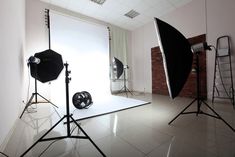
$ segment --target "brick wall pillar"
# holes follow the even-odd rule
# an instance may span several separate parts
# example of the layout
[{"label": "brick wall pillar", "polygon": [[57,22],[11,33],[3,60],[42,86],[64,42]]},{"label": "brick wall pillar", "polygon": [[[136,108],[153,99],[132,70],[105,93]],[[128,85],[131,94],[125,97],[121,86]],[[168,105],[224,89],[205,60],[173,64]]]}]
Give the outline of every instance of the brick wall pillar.
[{"label": "brick wall pillar", "polygon": [[[165,74],[163,64],[162,56],[159,47],[155,47],[151,49],[152,69],[152,93],[156,94],[169,95],[167,87]],[[205,100],[207,97],[207,90],[206,69],[206,52],[200,52],[199,55],[199,59],[200,77],[200,81],[201,95]],[[179,96],[184,97],[190,97],[194,98],[196,95],[196,73],[192,71],[189,76],[188,79],[179,95]],[[202,42],[206,42],[206,38],[205,34],[194,37],[188,39],[191,45]],[[195,67],[195,58],[196,56],[194,55],[193,63],[192,68],[193,70]]]}]

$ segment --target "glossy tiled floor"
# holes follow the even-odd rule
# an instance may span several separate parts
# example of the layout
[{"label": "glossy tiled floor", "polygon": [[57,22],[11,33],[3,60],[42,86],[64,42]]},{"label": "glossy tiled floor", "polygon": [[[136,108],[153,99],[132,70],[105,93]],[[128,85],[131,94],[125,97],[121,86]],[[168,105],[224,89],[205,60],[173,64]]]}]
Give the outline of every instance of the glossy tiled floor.
[{"label": "glossy tiled floor", "polygon": [[[167,123],[188,104],[193,100],[185,98],[177,98],[174,100],[169,99],[169,97],[149,94],[138,94],[134,96],[137,99],[153,102],[151,104],[119,112],[86,120],[79,122],[82,127],[100,148],[108,157],[235,157],[235,133],[221,121],[204,115],[195,116],[195,114],[186,115],[182,115],[170,125]],[[25,114],[22,120],[18,121],[15,131],[4,152],[10,156],[19,156],[37,139],[47,130],[60,119],[59,114],[49,105],[38,105],[37,113],[29,114]],[[45,156],[50,157],[54,156],[58,157],[92,157],[101,156],[92,144],[88,140],[80,139],[62,139],[62,140],[42,142],[36,145],[26,156]],[[235,128],[235,111],[229,103],[218,103],[214,105],[215,110],[230,124]],[[66,134],[66,130],[64,125],[60,124],[46,137],[58,136]],[[81,135],[81,132],[75,128],[73,132],[74,135],[78,134]],[[189,110],[194,110],[197,105],[193,105]],[[206,111],[206,107],[202,107],[202,111]]]}]

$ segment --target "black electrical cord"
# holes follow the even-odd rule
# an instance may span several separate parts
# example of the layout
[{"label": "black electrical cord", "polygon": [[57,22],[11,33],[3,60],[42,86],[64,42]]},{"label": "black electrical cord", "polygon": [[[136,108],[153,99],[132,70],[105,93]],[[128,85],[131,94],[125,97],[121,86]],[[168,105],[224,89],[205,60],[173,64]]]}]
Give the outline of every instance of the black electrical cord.
[{"label": "black electrical cord", "polygon": [[9,156],[2,152],[0,152],[0,154],[4,155],[5,157],[9,157]]}]

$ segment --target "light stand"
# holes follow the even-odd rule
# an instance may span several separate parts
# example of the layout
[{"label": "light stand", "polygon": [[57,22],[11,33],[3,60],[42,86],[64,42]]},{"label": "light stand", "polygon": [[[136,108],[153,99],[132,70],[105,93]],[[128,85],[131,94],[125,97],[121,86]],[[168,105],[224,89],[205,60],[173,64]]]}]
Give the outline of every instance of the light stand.
[{"label": "light stand", "polygon": [[[72,71],[68,71],[68,63],[66,63],[64,64],[65,68],[65,75],[66,93],[66,115],[65,115],[53,126],[30,147],[20,156],[22,157],[28,153],[37,143],[45,141],[50,141],[63,139],[67,138],[84,139],[88,139],[93,145],[100,153],[103,157],[107,157],[106,156],[92,140],[86,133],[78,123],[74,119],[72,114],[70,114],[69,105],[69,83],[71,79],[69,76],[69,75],[71,72]],[[64,120],[65,118],[67,122],[66,124],[67,130],[67,135],[63,136],[48,138],[43,138],[47,135],[60,123]],[[71,135],[70,121],[70,117],[72,120],[85,136],[75,136]]]},{"label": "light stand", "polygon": [[124,92],[125,92],[127,97],[128,97],[128,91],[132,96],[133,94],[128,88],[126,84],[127,81],[126,76],[126,70],[129,68],[127,64],[124,68],[124,76],[123,74],[124,78],[124,85],[119,92],[119,93]]},{"label": "light stand", "polygon": [[[41,103],[49,103],[56,107],[57,108],[59,107],[57,106],[47,99],[37,92],[37,80],[35,77],[35,89],[34,94],[33,92],[29,100],[26,104],[25,107],[20,116],[20,120],[21,119],[24,113],[28,108],[30,106],[34,104]],[[45,100],[46,101],[38,102],[38,101],[38,96]],[[37,64],[36,66],[35,64],[36,68],[34,69],[37,69]],[[35,101],[32,100],[35,98]]]},{"label": "light stand", "polygon": [[[39,102],[42,103],[49,103],[58,108],[58,106],[57,106],[47,99],[41,95],[37,92],[37,81],[38,73],[37,75],[38,69],[38,65],[40,62],[40,58],[39,58],[32,56],[28,59],[28,65],[34,65],[35,69],[34,74],[35,72],[36,77],[35,78],[35,92],[33,93],[32,94],[23,111],[20,116],[20,120],[21,119],[24,113],[27,109],[27,108],[33,104],[39,103],[37,98],[38,96],[45,100],[47,102]],[[45,13],[46,13],[45,17],[45,21],[48,28],[48,38],[49,50],[51,49],[51,45],[50,28],[50,22],[49,9],[45,9]],[[33,103],[33,99],[35,96],[35,100]],[[50,60],[52,59],[47,59]],[[54,58],[53,60],[55,60]]]},{"label": "light stand", "polygon": [[[182,114],[192,114],[196,113],[197,117],[200,114],[202,114],[218,119],[222,120],[230,129],[232,129],[233,132],[235,132],[235,129],[222,118],[217,112],[213,109],[201,98],[200,91],[200,80],[199,73],[200,75],[199,69],[200,71],[199,66],[199,53],[196,53],[196,72],[197,78],[196,76],[197,80],[197,94],[195,99],[187,106],[175,117],[168,123],[169,125],[175,120]],[[203,104],[215,114],[216,115],[213,115],[206,113],[205,112],[201,110],[201,105]],[[197,111],[187,112],[185,112],[190,106],[194,104],[195,101],[197,104]]]}]

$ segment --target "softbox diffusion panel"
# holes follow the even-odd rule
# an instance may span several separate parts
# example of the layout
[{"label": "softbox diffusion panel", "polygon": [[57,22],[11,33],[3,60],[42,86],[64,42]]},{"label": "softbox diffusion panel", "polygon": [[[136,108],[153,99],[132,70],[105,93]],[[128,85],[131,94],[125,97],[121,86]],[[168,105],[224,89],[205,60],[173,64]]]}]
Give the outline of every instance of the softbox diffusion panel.
[{"label": "softbox diffusion panel", "polygon": [[191,71],[192,64],[193,58],[193,54],[191,50],[191,46],[187,39],[176,29],[170,25],[156,18],[155,19],[155,26],[159,43],[160,48],[162,55],[164,67],[169,94],[171,98],[174,98],[179,94],[183,87]]},{"label": "softbox diffusion panel", "polygon": [[113,66],[115,67],[114,70],[116,72],[117,76],[116,75],[117,79],[119,79],[123,72],[124,68],[123,63],[121,61],[114,57],[113,60]]},{"label": "softbox diffusion panel", "polygon": [[63,66],[62,56],[56,52],[50,49],[37,53],[34,54],[34,58],[35,57],[41,60],[39,64],[30,64],[31,72],[31,76],[36,79],[43,83],[57,79],[57,78],[62,70],[63,70],[64,64]]}]

